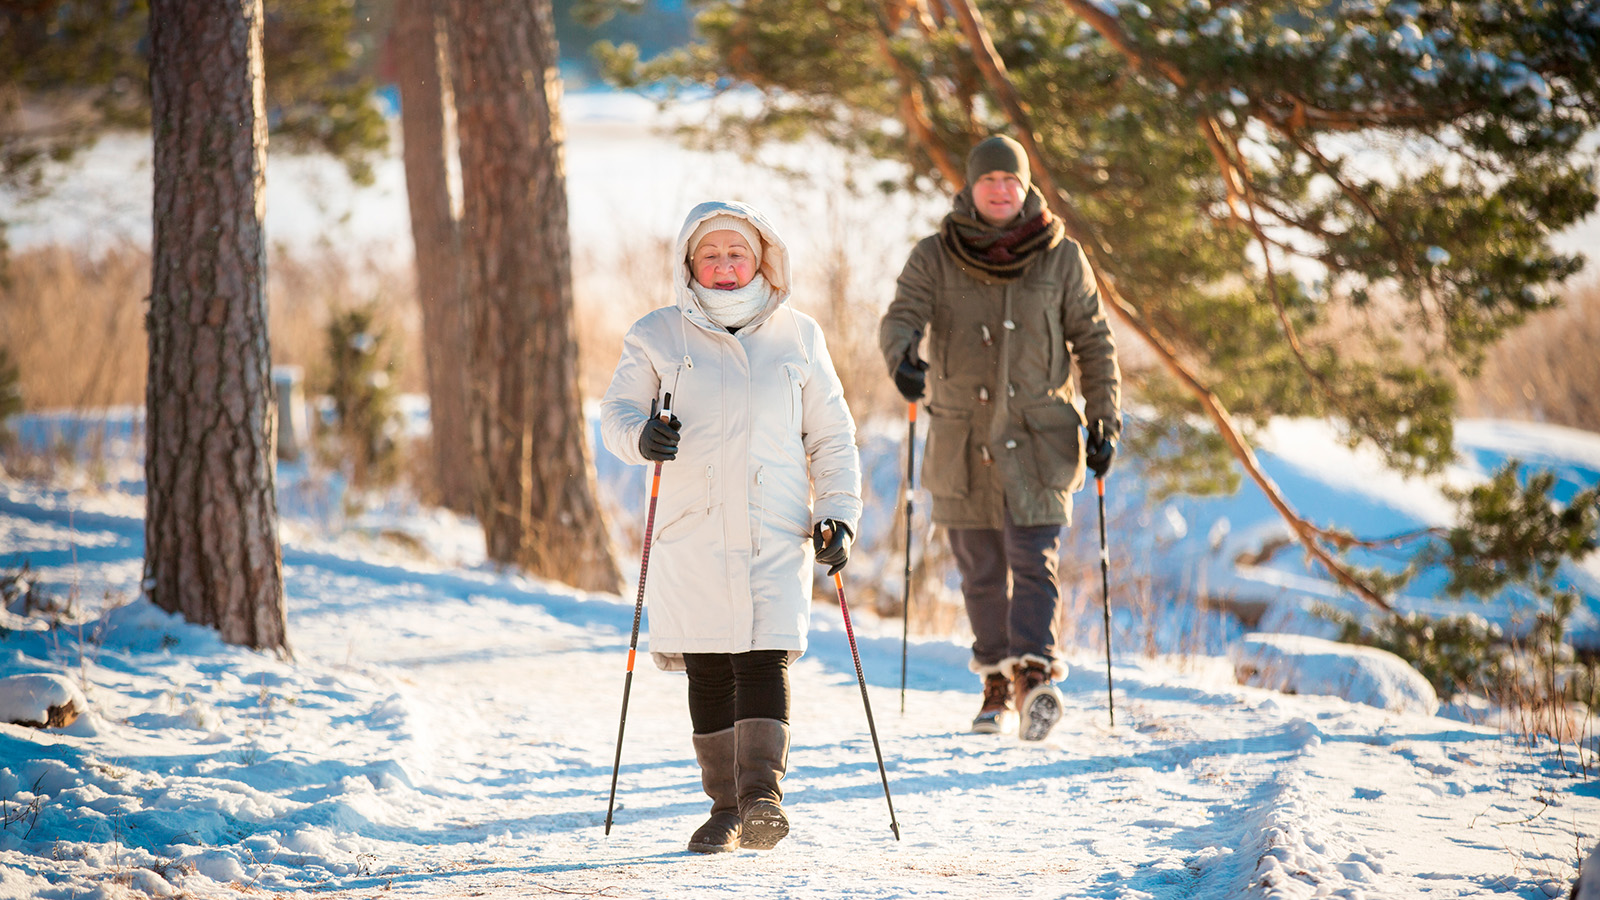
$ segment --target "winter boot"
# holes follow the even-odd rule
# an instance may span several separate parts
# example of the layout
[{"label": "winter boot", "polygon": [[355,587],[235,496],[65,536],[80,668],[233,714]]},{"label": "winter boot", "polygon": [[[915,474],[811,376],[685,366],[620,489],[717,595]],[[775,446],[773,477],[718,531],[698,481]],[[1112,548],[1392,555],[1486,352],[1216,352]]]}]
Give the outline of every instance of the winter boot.
[{"label": "winter boot", "polygon": [[1014,694],[1020,717],[1020,739],[1027,741],[1038,741],[1044,739],[1062,716],[1063,698],[1052,682],[1050,670],[1043,661],[1029,657],[1018,665],[1014,677]]},{"label": "winter boot", "polygon": [[765,850],[773,847],[789,832],[789,824],[781,804],[783,794],[781,784],[786,771],[790,739],[789,726],[780,720],[767,718],[752,718],[737,721],[735,725],[739,814],[741,818],[740,846],[749,849]]},{"label": "winter boot", "polygon": [[1000,733],[1014,726],[1017,717],[1016,708],[1012,701],[1012,690],[1011,679],[1003,673],[993,672],[984,676],[983,697],[983,705],[972,723],[971,733],[988,734]]},{"label": "winter boot", "polygon": [[708,735],[693,735],[694,748],[701,770],[703,788],[713,802],[710,817],[691,836],[688,845],[690,851],[701,853],[729,852],[738,848],[742,822],[738,809],[737,764],[735,754],[735,729],[728,728]]}]

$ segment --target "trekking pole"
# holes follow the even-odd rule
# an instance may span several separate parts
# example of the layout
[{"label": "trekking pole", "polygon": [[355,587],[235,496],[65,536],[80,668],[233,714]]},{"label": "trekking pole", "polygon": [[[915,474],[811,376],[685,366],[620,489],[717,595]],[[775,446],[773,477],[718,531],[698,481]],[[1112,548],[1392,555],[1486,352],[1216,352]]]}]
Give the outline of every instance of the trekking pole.
[{"label": "trekking pole", "polygon": [[[626,717],[633,675],[644,600],[645,582],[648,568],[662,467],[662,460],[655,461],[644,534],[640,573],[631,633],[617,742],[604,833],[608,836],[612,825]],[[672,395],[667,392],[660,414],[661,421],[670,423],[672,417],[671,408]],[[656,401],[652,400],[652,418],[656,413]]]},{"label": "trekking pole", "polygon": [[907,677],[907,650],[909,630],[909,612],[912,588],[912,545],[915,474],[914,464],[917,403],[913,400],[908,405],[907,467],[905,497],[905,554],[902,610],[903,618],[900,699],[900,713],[904,715]]},{"label": "trekking pole", "polygon": [[891,825],[896,841],[900,841],[900,829],[893,808],[886,771],[870,706],[864,675],[847,605],[840,572],[834,572],[834,580],[849,644],[864,704],[867,719],[891,820]]},{"label": "trekking pole", "polygon": [[1100,558],[1102,572],[1103,604],[1106,656],[1106,666],[1108,690],[1108,707],[1111,727],[1115,725],[1111,662],[1111,624],[1109,612],[1109,562],[1106,529],[1105,480],[1103,475],[1096,475],[1099,516]]}]

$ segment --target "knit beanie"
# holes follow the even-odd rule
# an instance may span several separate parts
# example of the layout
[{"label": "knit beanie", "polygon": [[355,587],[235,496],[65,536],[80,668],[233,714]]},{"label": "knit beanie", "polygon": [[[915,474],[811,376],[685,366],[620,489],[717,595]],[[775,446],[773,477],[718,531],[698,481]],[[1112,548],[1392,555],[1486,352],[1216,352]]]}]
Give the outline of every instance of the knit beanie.
[{"label": "knit beanie", "polygon": [[1026,152],[1018,142],[1004,135],[994,135],[978,143],[969,153],[966,169],[967,182],[970,186],[984,174],[995,171],[1007,172],[1016,175],[1026,189],[1030,184],[1030,170]]},{"label": "knit beanie", "polygon": [[729,230],[740,234],[745,240],[753,255],[752,266],[759,267],[762,254],[762,242],[758,231],[750,221],[738,215],[724,213],[715,215],[703,221],[691,235],[688,244],[688,252],[691,262],[700,243],[706,235],[719,230]]}]

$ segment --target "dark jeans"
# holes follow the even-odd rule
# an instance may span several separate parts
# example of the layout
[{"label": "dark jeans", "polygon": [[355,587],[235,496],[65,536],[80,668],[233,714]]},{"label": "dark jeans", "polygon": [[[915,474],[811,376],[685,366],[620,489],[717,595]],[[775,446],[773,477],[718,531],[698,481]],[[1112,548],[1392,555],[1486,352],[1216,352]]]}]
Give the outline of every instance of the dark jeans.
[{"label": "dark jeans", "polygon": [[950,544],[961,575],[966,611],[976,638],[972,646],[975,667],[990,669],[1006,659],[1033,656],[1052,663],[1056,658],[1055,619],[1061,593],[1056,580],[1061,540],[1061,526],[1017,526],[1007,509],[1003,529],[948,529]]},{"label": "dark jeans", "polygon": [[684,653],[684,659],[689,681],[688,700],[694,734],[710,734],[730,728],[739,720],[754,718],[772,718],[788,723],[790,701],[787,669],[789,650],[758,650],[735,654],[709,653]]}]

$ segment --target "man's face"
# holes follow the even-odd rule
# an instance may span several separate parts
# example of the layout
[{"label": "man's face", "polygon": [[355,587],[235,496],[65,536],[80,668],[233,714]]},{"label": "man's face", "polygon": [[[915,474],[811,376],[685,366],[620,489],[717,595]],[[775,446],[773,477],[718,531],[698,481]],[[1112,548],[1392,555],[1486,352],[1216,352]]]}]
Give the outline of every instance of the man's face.
[{"label": "man's face", "polygon": [[1021,209],[1027,194],[1026,187],[1015,174],[1001,171],[992,171],[979,177],[972,185],[972,197],[978,213],[990,225],[1004,225],[1013,219]]}]

